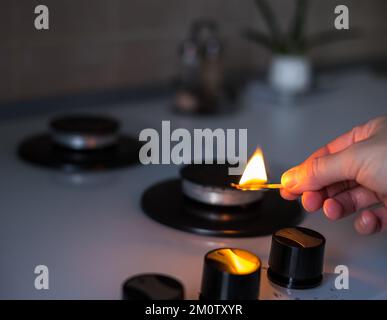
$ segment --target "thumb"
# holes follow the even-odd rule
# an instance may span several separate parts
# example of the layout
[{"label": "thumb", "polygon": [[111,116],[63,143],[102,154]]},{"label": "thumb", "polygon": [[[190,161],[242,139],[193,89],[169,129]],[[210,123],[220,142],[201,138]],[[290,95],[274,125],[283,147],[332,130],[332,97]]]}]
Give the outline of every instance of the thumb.
[{"label": "thumb", "polygon": [[317,191],[334,183],[347,180],[355,180],[360,168],[359,154],[356,150],[359,146],[354,145],[337,153],[336,153],[308,159],[303,163],[291,169],[283,174],[281,182],[287,191],[294,194],[301,194],[306,191]]}]

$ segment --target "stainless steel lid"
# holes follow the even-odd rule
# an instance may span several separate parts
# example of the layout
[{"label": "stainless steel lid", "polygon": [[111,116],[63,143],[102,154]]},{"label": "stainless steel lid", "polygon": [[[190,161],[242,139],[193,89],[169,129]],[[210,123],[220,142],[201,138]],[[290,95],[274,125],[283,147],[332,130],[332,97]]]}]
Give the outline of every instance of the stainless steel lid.
[{"label": "stainless steel lid", "polygon": [[212,205],[231,206],[236,206],[250,204],[262,198],[262,192],[258,191],[245,191],[228,189],[224,189],[216,187],[208,187],[195,184],[189,181],[183,180],[182,184],[183,192],[185,195],[197,201],[208,204]]},{"label": "stainless steel lid", "polygon": [[50,130],[52,139],[56,144],[74,150],[90,150],[106,148],[116,143],[119,137],[119,123],[115,120],[108,117],[101,116],[79,115],[72,115],[54,119],[50,124]]},{"label": "stainless steel lid", "polygon": [[208,165],[204,164],[200,165],[195,165],[184,166],[181,171],[182,185],[182,190],[185,196],[202,203],[211,205],[228,206],[237,206],[249,204],[257,201],[263,197],[263,191],[244,191],[233,188],[230,184],[233,182],[238,182],[240,178],[239,176],[232,176],[228,175],[228,165]]}]

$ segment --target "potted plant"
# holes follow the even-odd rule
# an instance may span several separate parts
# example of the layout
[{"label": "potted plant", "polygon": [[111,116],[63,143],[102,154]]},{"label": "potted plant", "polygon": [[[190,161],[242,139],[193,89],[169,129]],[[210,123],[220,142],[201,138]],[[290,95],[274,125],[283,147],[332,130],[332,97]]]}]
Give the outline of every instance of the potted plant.
[{"label": "potted plant", "polygon": [[269,34],[250,28],[244,30],[243,35],[248,39],[270,50],[273,54],[272,61],[269,69],[268,78],[270,85],[278,92],[285,95],[293,95],[305,92],[310,88],[312,80],[312,71],[311,62],[307,54],[310,49],[320,45],[347,38],[351,38],[355,35],[353,31],[348,31],[340,32],[333,30],[324,31],[307,37],[305,33],[305,28],[308,5],[311,0],[296,0],[294,14],[293,18],[290,25],[286,31],[282,31],[277,20],[273,10],[266,0],[254,0],[256,5],[262,16],[269,30]]}]

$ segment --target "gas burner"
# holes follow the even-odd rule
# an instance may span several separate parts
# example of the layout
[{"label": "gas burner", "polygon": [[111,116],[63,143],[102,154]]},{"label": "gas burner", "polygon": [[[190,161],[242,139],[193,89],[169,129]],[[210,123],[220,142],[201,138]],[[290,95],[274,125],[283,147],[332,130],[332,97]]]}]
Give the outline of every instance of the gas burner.
[{"label": "gas burner", "polygon": [[235,190],[231,187],[229,183],[239,181],[240,176],[228,176],[228,165],[189,165],[180,170],[181,179],[173,179],[161,182],[147,189],[142,197],[141,204],[144,211],[151,218],[165,225],[185,231],[208,236],[238,237],[259,236],[269,235],[282,228],[296,225],[301,222],[304,215],[299,203],[286,201],[281,198],[277,191],[260,192]]},{"label": "gas burner", "polygon": [[138,162],[138,154],[141,144],[135,139],[125,136],[120,133],[120,126],[118,122],[111,118],[103,116],[77,115],[72,115],[53,119],[50,123],[49,127],[49,132],[34,136],[29,138],[20,145],[18,151],[19,156],[24,160],[33,164],[45,167],[75,172],[82,171],[94,171],[122,167],[134,164]]}]

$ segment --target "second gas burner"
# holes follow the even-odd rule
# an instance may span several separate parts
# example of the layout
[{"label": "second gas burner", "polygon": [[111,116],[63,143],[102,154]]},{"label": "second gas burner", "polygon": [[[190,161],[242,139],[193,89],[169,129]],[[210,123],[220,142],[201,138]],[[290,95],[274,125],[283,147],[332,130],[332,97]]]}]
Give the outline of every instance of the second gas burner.
[{"label": "second gas burner", "polygon": [[71,115],[53,119],[50,123],[49,128],[49,132],[40,134],[29,138],[22,142],[18,149],[19,156],[24,160],[30,163],[40,166],[74,172],[85,171],[96,171],[122,167],[138,163],[138,153],[141,145],[136,139],[123,135],[120,131],[120,125],[118,121],[109,117],[104,116],[86,115],[82,114],[80,115]]}]

